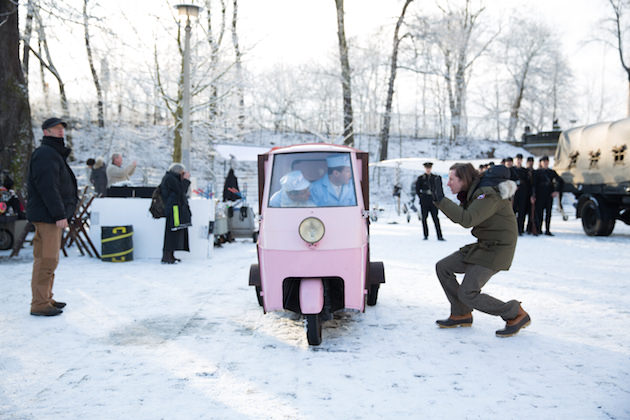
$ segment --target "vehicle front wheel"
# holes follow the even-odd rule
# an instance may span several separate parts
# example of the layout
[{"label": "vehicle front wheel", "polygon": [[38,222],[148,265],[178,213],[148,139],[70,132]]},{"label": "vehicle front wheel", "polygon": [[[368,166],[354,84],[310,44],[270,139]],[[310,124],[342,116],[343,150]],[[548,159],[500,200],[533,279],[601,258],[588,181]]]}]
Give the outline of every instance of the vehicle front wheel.
[{"label": "vehicle front wheel", "polygon": [[309,345],[317,346],[321,344],[322,340],[321,336],[322,328],[320,316],[319,314],[306,314],[305,317],[305,324],[307,339]]}]

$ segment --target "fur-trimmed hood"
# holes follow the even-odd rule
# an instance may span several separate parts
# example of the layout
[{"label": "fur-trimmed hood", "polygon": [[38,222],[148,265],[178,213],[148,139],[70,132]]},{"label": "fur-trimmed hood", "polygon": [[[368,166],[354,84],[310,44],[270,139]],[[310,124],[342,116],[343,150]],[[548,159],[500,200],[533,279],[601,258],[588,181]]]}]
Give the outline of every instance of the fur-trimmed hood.
[{"label": "fur-trimmed hood", "polygon": [[511,180],[506,180],[506,181],[499,183],[497,187],[499,191],[501,198],[506,199],[511,199],[515,194],[518,187],[517,186],[515,182]]}]

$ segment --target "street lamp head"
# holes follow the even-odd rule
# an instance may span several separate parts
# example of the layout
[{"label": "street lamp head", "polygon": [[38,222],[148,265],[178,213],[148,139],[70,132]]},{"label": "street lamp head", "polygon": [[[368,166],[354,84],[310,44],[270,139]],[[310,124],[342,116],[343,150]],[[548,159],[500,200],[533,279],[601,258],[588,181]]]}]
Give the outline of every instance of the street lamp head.
[{"label": "street lamp head", "polygon": [[193,4],[179,4],[175,5],[175,7],[178,11],[179,16],[184,19],[184,17],[188,19],[193,18],[197,18],[199,14],[200,7]]}]

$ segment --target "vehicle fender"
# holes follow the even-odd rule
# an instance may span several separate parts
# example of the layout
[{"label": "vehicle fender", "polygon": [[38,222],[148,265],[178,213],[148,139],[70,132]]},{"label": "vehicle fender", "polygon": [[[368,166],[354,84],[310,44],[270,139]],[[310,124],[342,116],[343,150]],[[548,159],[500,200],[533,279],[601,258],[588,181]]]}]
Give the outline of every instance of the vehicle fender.
[{"label": "vehicle fender", "polygon": [[581,218],[582,209],[584,205],[587,201],[592,200],[600,209],[601,207],[601,198],[595,195],[591,194],[583,194],[579,196],[576,207],[576,216],[577,218]]},{"label": "vehicle fender", "polygon": [[321,312],[324,302],[324,290],[323,283],[321,278],[305,278],[300,281],[299,298],[301,314],[317,314]]}]

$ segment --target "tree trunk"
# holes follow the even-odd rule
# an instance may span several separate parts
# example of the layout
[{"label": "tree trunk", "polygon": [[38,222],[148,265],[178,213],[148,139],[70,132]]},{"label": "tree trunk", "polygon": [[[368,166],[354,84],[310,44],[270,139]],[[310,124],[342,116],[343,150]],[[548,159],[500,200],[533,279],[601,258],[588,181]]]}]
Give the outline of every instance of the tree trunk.
[{"label": "tree trunk", "polygon": [[343,135],[344,139],[343,144],[352,147],[354,146],[353,123],[352,97],[351,80],[351,75],[348,54],[348,48],[345,35],[344,22],[344,0],[335,0],[337,12],[338,36],[340,55],[342,83],[343,103]]},{"label": "tree trunk", "polygon": [[237,33],[237,22],[238,0],[233,0],[232,32],[232,38],[235,56],[235,65],[237,76],[237,89],[238,111],[238,121],[239,137],[242,137],[244,130],[245,115],[244,102],[244,91],[242,71],[241,55]]},{"label": "tree trunk", "polygon": [[390,64],[390,75],[388,84],[385,109],[383,119],[383,124],[380,136],[380,153],[379,160],[386,160],[388,155],[388,144],[391,118],[391,114],[394,90],[394,86],[397,70],[397,61],[399,45],[401,41],[399,34],[400,27],[402,26],[407,7],[414,0],[406,0],[395,27],[392,52]]},{"label": "tree trunk", "polygon": [[527,73],[527,69],[525,69],[517,85],[517,89],[514,101],[511,106],[508,127],[507,138],[510,140],[515,140],[515,132],[516,128],[519,118],[519,113],[525,89],[525,84]]},{"label": "tree trunk", "polygon": [[33,136],[27,86],[25,82],[19,57],[19,47],[18,8],[17,3],[10,0],[0,0],[0,92],[3,92],[0,96],[0,168],[8,169],[15,182],[17,188],[21,188],[25,186],[28,167],[28,161],[32,152]]},{"label": "tree trunk", "polygon": [[22,68],[26,86],[28,89],[29,66],[30,51],[29,50],[32,31],[33,13],[33,0],[28,0],[27,8],[27,12],[23,41]]},{"label": "tree trunk", "polygon": [[208,42],[210,46],[211,54],[210,59],[213,72],[213,80],[211,81],[209,107],[209,117],[211,122],[215,120],[218,114],[218,106],[219,96],[218,83],[215,76],[218,74],[219,60],[219,53],[225,31],[226,13],[226,6],[224,0],[220,0],[221,6],[221,21],[220,28],[216,37],[214,36],[212,18],[212,0],[206,0],[207,20],[208,29],[207,34]]},{"label": "tree trunk", "polygon": [[89,65],[93,79],[97,94],[97,102],[98,124],[99,127],[104,127],[103,95],[98,75],[94,66],[92,51],[90,44],[90,40],[88,28],[88,23],[87,6],[88,0],[84,0],[83,9],[83,19],[85,42]]},{"label": "tree trunk", "polygon": [[[45,68],[55,77],[58,83],[60,95],[60,101],[63,113],[62,118],[66,120],[70,119],[68,103],[67,97],[65,91],[65,85],[59,73],[53,63],[48,46],[47,39],[41,18],[36,8],[33,12],[38,24],[38,34],[46,59],[43,58],[42,55],[36,52],[30,47],[31,51]],[[69,145],[71,145],[70,141]]]}]

